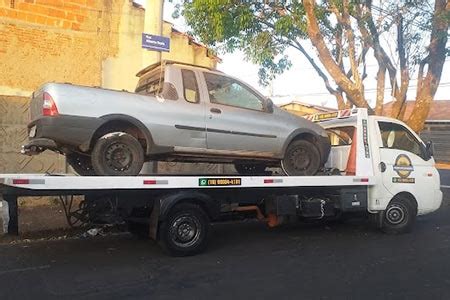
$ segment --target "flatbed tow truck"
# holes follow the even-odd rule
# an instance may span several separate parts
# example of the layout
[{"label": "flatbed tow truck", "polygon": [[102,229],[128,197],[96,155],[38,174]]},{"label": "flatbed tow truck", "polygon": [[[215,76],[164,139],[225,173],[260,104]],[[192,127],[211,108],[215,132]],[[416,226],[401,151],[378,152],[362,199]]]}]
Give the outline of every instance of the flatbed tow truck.
[{"label": "flatbed tow truck", "polygon": [[[438,209],[442,201],[439,176],[432,154],[432,145],[423,143],[417,135],[403,123],[397,120],[376,116],[369,116],[366,109],[349,109],[336,112],[308,116],[312,121],[319,122],[328,131],[332,146],[326,169],[316,176],[243,176],[229,175],[175,176],[145,175],[133,177],[112,177],[39,174],[0,174],[0,197],[8,203],[9,219],[8,233],[18,235],[17,197],[61,196],[69,220],[74,219],[92,223],[127,223],[130,229],[146,228],[146,235],[158,241],[170,254],[180,256],[197,254],[206,248],[211,223],[239,219],[256,218],[272,227],[294,220],[321,219],[335,218],[348,213],[362,213],[370,215],[382,230],[389,233],[402,233],[411,230],[417,215],[430,213]],[[79,205],[73,211],[72,204],[73,196],[84,196]]]}]

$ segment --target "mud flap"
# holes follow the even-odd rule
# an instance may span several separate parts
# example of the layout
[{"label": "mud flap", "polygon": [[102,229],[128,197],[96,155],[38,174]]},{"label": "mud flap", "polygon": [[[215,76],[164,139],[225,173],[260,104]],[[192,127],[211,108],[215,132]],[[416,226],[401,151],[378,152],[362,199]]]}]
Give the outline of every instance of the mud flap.
[{"label": "mud flap", "polygon": [[156,200],[153,206],[153,208],[150,216],[149,229],[149,237],[153,239],[153,240],[157,240],[158,236],[158,230],[160,211],[160,200]]}]

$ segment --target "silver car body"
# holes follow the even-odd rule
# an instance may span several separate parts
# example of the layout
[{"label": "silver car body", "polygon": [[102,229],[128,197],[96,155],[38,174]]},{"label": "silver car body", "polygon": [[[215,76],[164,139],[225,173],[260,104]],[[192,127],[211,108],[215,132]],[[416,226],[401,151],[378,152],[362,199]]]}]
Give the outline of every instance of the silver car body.
[{"label": "silver car body", "polygon": [[[176,90],[178,100],[168,100],[161,96],[155,96],[98,88],[56,83],[47,83],[34,93],[31,105],[31,121],[29,129],[42,117],[42,93],[49,93],[56,105],[60,116],[67,116],[93,118],[106,121],[117,116],[123,116],[141,123],[149,130],[154,145],[172,149],[170,156],[180,158],[184,156],[192,158],[213,157],[218,160],[231,158],[236,159],[242,158],[249,159],[280,160],[288,142],[299,134],[308,133],[318,137],[327,138],[326,132],[320,126],[300,117],[298,117],[276,107],[262,111],[235,107],[211,102],[209,98],[204,72],[227,76],[222,73],[201,68],[177,64],[166,64],[164,70],[164,82]],[[181,69],[192,70],[195,74],[200,95],[198,103],[190,103],[184,99],[183,83]],[[250,87],[244,85],[264,101],[264,105],[269,107],[272,102]],[[152,153],[148,149],[147,156]],[[243,83],[234,78],[238,82]]]}]

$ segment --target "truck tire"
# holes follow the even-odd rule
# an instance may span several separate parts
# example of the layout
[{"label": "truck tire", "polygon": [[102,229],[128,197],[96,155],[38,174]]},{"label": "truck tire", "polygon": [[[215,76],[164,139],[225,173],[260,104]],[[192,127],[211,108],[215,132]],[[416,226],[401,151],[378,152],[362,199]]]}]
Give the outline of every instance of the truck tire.
[{"label": "truck tire", "polygon": [[264,174],[265,168],[266,170],[266,165],[262,164],[249,164],[235,163],[234,165],[237,172],[241,175],[260,175]]},{"label": "truck tire", "polygon": [[100,137],[95,144],[91,154],[91,161],[96,174],[104,176],[133,176],[138,175],[142,168],[144,161],[144,151],[142,146],[137,139],[128,133],[120,132],[113,132]]},{"label": "truck tire", "polygon": [[321,160],[320,153],[316,146],[312,142],[305,140],[293,140],[288,146],[285,153],[284,157],[281,162],[282,168],[286,175],[291,176],[311,176],[316,174],[319,170],[321,166]]},{"label": "truck tire", "polygon": [[66,160],[67,162],[72,168],[76,173],[82,176],[92,176],[96,175],[96,174],[91,162],[91,158],[87,155],[84,155],[76,153],[71,153],[66,155]]},{"label": "truck tire", "polygon": [[400,234],[410,232],[415,222],[417,212],[415,208],[409,200],[398,196],[393,198],[385,210],[382,225],[382,231],[389,234]]},{"label": "truck tire", "polygon": [[188,203],[183,203],[175,206],[164,221],[160,223],[158,231],[158,241],[162,248],[172,256],[188,256],[197,254],[201,252],[206,248],[209,229],[209,219],[207,215],[201,207],[197,205]]}]

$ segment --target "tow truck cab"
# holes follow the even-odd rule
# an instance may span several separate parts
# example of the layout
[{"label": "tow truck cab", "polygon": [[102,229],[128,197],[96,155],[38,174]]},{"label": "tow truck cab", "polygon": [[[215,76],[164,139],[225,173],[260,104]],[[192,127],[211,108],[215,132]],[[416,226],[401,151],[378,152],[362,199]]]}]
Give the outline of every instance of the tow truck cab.
[{"label": "tow truck cab", "polygon": [[435,165],[431,143],[425,144],[416,133],[404,123],[395,119],[378,116],[368,116],[366,110],[361,109],[347,110],[331,114],[314,115],[312,119],[319,122],[327,131],[332,145],[328,161],[325,166],[329,168],[337,168],[344,175],[348,172],[347,168],[352,145],[357,136],[356,143],[363,142],[356,146],[356,174],[373,176],[376,183],[368,188],[368,212],[375,212],[384,211],[392,200],[400,198],[407,199],[417,208],[418,215],[424,214],[435,211],[440,207],[442,200],[442,193],[440,189],[440,177]]}]

